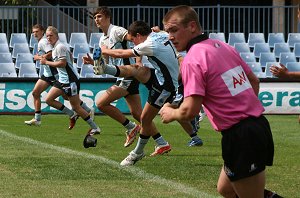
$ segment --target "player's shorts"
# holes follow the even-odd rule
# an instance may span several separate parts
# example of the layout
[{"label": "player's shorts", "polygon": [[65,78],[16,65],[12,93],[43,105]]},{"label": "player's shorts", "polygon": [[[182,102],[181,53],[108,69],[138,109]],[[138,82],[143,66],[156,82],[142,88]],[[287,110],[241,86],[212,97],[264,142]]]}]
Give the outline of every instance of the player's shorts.
[{"label": "player's shorts", "polygon": [[54,85],[54,86],[62,90],[63,90],[64,93],[68,96],[74,96],[78,94],[79,94],[80,88],[80,84],[78,80],[77,82],[73,82],[65,84],[63,83],[59,83],[59,87],[57,87],[57,84]]},{"label": "player's shorts", "polygon": [[262,115],[259,118],[251,117],[245,119],[236,124],[232,127],[223,131],[222,132],[222,155],[224,162],[224,170],[226,174],[231,181],[235,181],[240,179],[249,177],[257,174],[265,170],[265,166],[271,166],[273,163],[274,149],[274,145],[271,131],[268,120]]},{"label": "player's shorts", "polygon": [[131,77],[129,78],[125,78],[121,80],[117,80],[116,84],[115,85],[124,89],[130,93],[127,95],[132,95],[139,94],[139,81],[136,79]]},{"label": "player's shorts", "polygon": [[154,69],[150,69],[151,72],[151,76],[149,80],[145,85],[148,88],[149,92],[148,98],[147,101],[149,104],[159,109],[167,102],[172,103],[173,99],[174,100],[176,93],[176,91],[168,91],[163,88],[164,87],[160,85],[156,77]]},{"label": "player's shorts", "polygon": [[52,86],[54,86],[54,84],[56,84],[58,82],[56,78],[53,76],[47,77],[46,78],[43,74],[40,79],[46,82]]}]

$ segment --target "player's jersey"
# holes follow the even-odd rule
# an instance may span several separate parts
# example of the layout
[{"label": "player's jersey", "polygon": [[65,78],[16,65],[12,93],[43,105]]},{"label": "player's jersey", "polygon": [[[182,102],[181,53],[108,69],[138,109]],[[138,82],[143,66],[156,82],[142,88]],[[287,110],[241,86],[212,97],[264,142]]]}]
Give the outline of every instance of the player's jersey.
[{"label": "player's jersey", "polygon": [[[48,42],[45,36],[38,42],[38,55],[43,55],[51,51],[52,51],[52,47]],[[56,68],[50,67],[51,66],[41,64],[40,66],[43,68],[43,75],[46,77],[57,76],[57,72]]]},{"label": "player's jersey", "polygon": [[147,56],[149,61],[155,69],[155,74],[161,86],[163,86],[165,90],[169,91],[173,91],[177,89],[178,85],[179,63],[176,54],[176,49],[168,38],[168,34],[160,32],[156,33],[152,32],[143,43],[141,43],[133,48],[133,53],[137,56]]},{"label": "player's jersey", "polygon": [[229,128],[244,119],[250,116],[258,117],[263,113],[264,109],[253,89],[247,76],[251,71],[249,67],[241,58],[234,48],[220,41],[212,39],[205,39],[203,35],[202,35],[194,39],[197,43],[193,44],[182,62],[181,71],[184,88],[184,97],[187,97],[195,95],[202,96],[207,115],[216,131],[221,131]]},{"label": "player's jersey", "polygon": [[[124,39],[128,32],[125,28],[118,26],[117,26],[110,24],[107,34],[101,37],[99,43],[100,47],[104,45],[108,47],[110,49],[130,49],[128,42],[129,41],[124,40]],[[119,58],[109,57],[109,59],[108,64],[117,65],[115,66],[125,65],[134,64],[135,62],[133,58]],[[119,78],[116,80],[121,80],[124,78]]]},{"label": "player's jersey", "polygon": [[79,77],[79,75],[77,71],[77,69],[73,64],[73,59],[71,54],[67,47],[58,40],[55,45],[52,52],[52,57],[54,62],[57,61],[61,60],[66,59],[67,63],[66,67],[57,67],[58,75],[59,75],[59,79],[58,79],[60,83],[67,84],[69,83],[78,81]]}]

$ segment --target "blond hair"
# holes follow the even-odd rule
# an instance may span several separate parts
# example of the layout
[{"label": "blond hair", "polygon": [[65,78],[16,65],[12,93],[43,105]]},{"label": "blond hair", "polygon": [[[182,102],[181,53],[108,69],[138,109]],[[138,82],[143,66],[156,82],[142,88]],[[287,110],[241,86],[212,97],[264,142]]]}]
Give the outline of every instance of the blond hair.
[{"label": "blond hair", "polygon": [[58,32],[57,28],[56,28],[53,26],[48,26],[46,30],[47,31],[49,31],[53,33],[58,37]]}]

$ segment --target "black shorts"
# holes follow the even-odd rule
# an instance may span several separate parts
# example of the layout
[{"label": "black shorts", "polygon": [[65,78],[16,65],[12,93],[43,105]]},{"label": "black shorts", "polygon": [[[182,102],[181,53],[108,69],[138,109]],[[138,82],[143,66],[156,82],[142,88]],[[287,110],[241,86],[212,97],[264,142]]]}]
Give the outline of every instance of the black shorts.
[{"label": "black shorts", "polygon": [[241,121],[230,128],[226,130],[222,131],[222,155],[224,162],[224,169],[226,174],[231,181],[235,181],[237,180],[255,175],[264,170],[265,170],[265,166],[271,166],[273,163],[274,149],[274,145],[271,131],[268,120],[262,115],[258,118],[250,117]]},{"label": "black shorts", "polygon": [[167,102],[172,103],[175,98],[176,92],[175,90],[169,91],[164,89],[163,86],[160,85],[155,75],[154,70],[155,69],[151,69],[151,76],[149,80],[145,85],[148,88],[149,92],[148,98],[147,101],[149,104],[159,109]]},{"label": "black shorts", "polygon": [[56,84],[58,82],[56,78],[53,76],[49,77],[45,77],[43,74],[40,79],[44,81],[45,81],[52,86],[54,86],[54,84]]},{"label": "black shorts", "polygon": [[117,80],[116,84],[115,85],[124,89],[130,93],[127,95],[132,95],[139,94],[139,84],[140,82],[134,78],[130,77],[131,78],[125,78],[122,80]]},{"label": "black shorts", "polygon": [[68,96],[74,96],[78,94],[79,94],[80,88],[80,84],[78,80],[77,82],[73,82],[65,84],[64,83],[60,83],[53,85],[56,87],[60,89]]}]

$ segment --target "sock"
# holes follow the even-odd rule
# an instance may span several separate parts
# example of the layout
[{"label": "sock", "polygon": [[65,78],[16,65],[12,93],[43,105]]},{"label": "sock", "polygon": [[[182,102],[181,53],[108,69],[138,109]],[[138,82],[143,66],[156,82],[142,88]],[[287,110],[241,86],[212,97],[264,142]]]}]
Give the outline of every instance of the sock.
[{"label": "sock", "polygon": [[40,121],[41,121],[41,111],[36,111],[35,114],[35,120]]},{"label": "sock", "polygon": [[126,126],[125,124],[125,128],[128,130],[135,128],[133,127],[135,127],[135,123],[130,121],[129,122]]},{"label": "sock", "polygon": [[157,144],[158,145],[167,145],[168,144],[163,138],[159,132],[158,134],[154,135],[153,138]]},{"label": "sock", "polygon": [[70,119],[74,114],[74,112],[75,111],[71,110],[63,105],[59,110],[60,110],[64,113],[68,115],[69,115]]},{"label": "sock", "polygon": [[89,124],[92,129],[97,129],[98,127],[94,121],[89,117],[91,116],[89,116],[84,119],[88,124]]},{"label": "sock", "polygon": [[134,153],[139,154],[143,153],[143,151],[145,146],[149,140],[150,136],[146,136],[140,135],[140,138],[139,136],[137,144],[134,150],[133,151]]},{"label": "sock", "polygon": [[105,73],[111,75],[116,76],[116,75],[118,72],[119,74],[118,69],[117,67],[113,65],[107,64],[105,68],[104,74]]},{"label": "sock", "polygon": [[86,104],[86,102],[85,104],[82,100],[80,106],[89,113],[91,112],[91,108],[89,108]]}]

